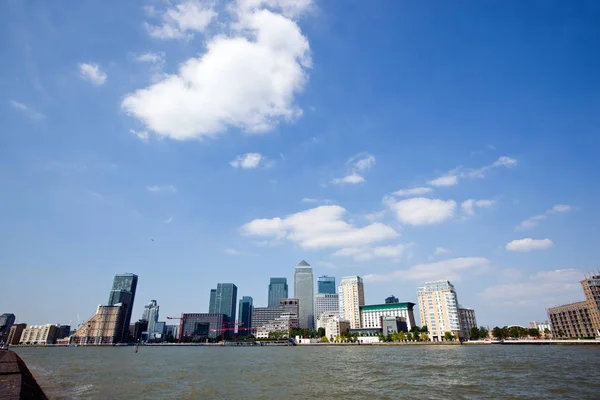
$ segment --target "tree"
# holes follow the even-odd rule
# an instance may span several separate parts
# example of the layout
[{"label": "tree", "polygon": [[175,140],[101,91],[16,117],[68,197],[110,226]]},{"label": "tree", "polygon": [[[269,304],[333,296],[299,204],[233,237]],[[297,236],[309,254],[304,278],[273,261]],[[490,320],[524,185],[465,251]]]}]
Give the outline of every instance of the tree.
[{"label": "tree", "polygon": [[329,341],[326,336],[322,336],[321,341],[322,343],[326,343],[329,342]]},{"label": "tree", "polygon": [[489,336],[489,330],[482,326],[479,329],[479,338],[482,339],[487,339]]},{"label": "tree", "polygon": [[379,338],[379,342],[381,342],[385,341],[385,337],[381,332],[378,336]]},{"label": "tree", "polygon": [[550,333],[550,330],[547,328],[545,328],[544,331],[544,338],[547,339]]},{"label": "tree", "polygon": [[325,329],[321,327],[317,329],[317,337],[321,337],[325,336]]},{"label": "tree", "polygon": [[535,328],[530,328],[528,331],[529,336],[539,338],[541,335],[539,329]]},{"label": "tree", "polygon": [[452,332],[445,332],[444,337],[445,340],[448,341],[452,341],[454,338],[454,334],[453,336]]},{"label": "tree", "polygon": [[562,329],[558,329],[557,334],[559,338],[562,338],[565,334],[563,330]]},{"label": "tree", "polygon": [[429,336],[427,332],[422,332],[420,336],[422,341],[429,341]]},{"label": "tree", "polygon": [[421,332],[424,333],[429,333],[428,330],[428,329],[427,325],[423,325],[421,328]]},{"label": "tree", "polygon": [[502,340],[504,337],[504,333],[503,329],[497,326],[492,329],[492,336],[496,339],[498,340]]},{"label": "tree", "polygon": [[398,332],[393,332],[392,335],[392,341],[397,342],[399,340],[398,336]]},{"label": "tree", "polygon": [[518,338],[520,335],[521,334],[520,329],[519,327],[511,327],[508,331],[508,335],[513,338]]},{"label": "tree", "polygon": [[401,341],[405,341],[407,338],[406,333],[402,331],[398,332],[398,340]]},{"label": "tree", "polygon": [[470,339],[472,340],[476,340],[480,339],[480,333],[479,328],[475,327],[472,327],[470,330]]}]

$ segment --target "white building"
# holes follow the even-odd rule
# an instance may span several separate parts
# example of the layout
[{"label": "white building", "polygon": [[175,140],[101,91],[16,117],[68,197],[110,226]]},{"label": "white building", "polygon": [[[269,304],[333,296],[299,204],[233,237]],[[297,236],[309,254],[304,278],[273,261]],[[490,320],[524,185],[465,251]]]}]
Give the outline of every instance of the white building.
[{"label": "white building", "polygon": [[289,333],[289,329],[298,328],[299,326],[299,322],[297,314],[287,313],[283,313],[282,315],[269,323],[257,328],[256,333],[256,338],[269,338],[269,333],[285,333],[286,337]]},{"label": "white building", "polygon": [[315,325],[318,330],[318,321],[322,314],[326,313],[339,312],[339,298],[338,294],[320,293],[315,294]]},{"label": "white building", "polygon": [[324,313],[319,320],[319,327],[325,329],[325,336],[331,341],[342,334],[350,329],[350,325],[349,321],[342,320],[338,313]]},{"label": "white building", "polygon": [[361,328],[381,328],[381,317],[400,317],[405,320],[409,331],[415,326],[414,312],[413,309],[416,304],[409,302],[402,303],[393,303],[373,305],[365,305],[360,307],[361,319]]},{"label": "white building", "polygon": [[448,280],[438,280],[440,281],[426,282],[425,286],[418,288],[418,299],[421,321],[421,325],[427,325],[431,340],[436,341],[444,340],[445,332],[451,332],[456,337],[460,336],[461,330],[458,308],[458,301],[456,292],[453,285]]},{"label": "white building", "polygon": [[470,332],[473,327],[478,327],[474,310],[467,308],[461,307],[458,309],[461,328],[461,337],[463,338],[470,339]]},{"label": "white building", "polygon": [[155,325],[158,321],[159,317],[159,307],[156,300],[151,300],[144,308],[142,319],[148,321],[148,326],[147,330],[148,336],[149,337],[153,336],[151,335],[157,331]]},{"label": "white building", "polygon": [[364,305],[364,288],[362,279],[358,276],[347,276],[342,278],[338,288],[339,302],[339,307],[340,319],[349,321],[352,329],[360,328],[361,324],[360,317],[360,306]]}]

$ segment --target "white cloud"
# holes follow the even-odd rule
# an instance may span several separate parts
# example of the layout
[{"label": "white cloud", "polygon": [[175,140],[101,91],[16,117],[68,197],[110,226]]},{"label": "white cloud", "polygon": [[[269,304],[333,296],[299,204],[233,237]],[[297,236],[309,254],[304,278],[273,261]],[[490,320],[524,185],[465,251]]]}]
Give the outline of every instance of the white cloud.
[{"label": "white cloud", "polygon": [[390,245],[386,246],[370,247],[347,247],[338,250],[331,255],[334,257],[351,257],[358,262],[367,261],[376,258],[388,258],[397,261],[403,256],[407,248],[413,245],[411,242],[406,244]]},{"label": "white cloud", "polygon": [[283,218],[256,219],[242,226],[240,231],[245,235],[268,237],[276,239],[286,239],[306,249],[341,248],[364,246],[397,237],[398,233],[390,227],[381,223],[374,223],[360,228],[342,220],[347,211],[342,207],[335,205],[326,205],[293,214]]},{"label": "white cloud", "polygon": [[476,208],[480,208],[489,207],[494,204],[494,200],[480,200],[468,199],[461,204],[461,208],[463,212],[466,216],[473,216]]},{"label": "white cloud", "polygon": [[446,175],[437,178],[428,182],[428,184],[429,184],[436,187],[444,187],[453,186],[457,184],[458,182],[458,177],[455,175]]},{"label": "white cloud", "polygon": [[336,184],[356,184],[361,183],[365,181],[364,177],[356,173],[352,173],[352,174],[346,176],[342,178],[335,178],[332,182]]},{"label": "white cloud", "polygon": [[417,188],[403,189],[399,190],[393,193],[393,195],[400,197],[421,196],[429,193],[433,191],[433,189],[428,187],[415,187]]},{"label": "white cloud", "polygon": [[303,14],[311,10],[313,4],[313,0],[239,0],[234,4],[237,8],[235,11],[239,13],[248,13],[264,7],[281,13],[289,18],[298,18]]},{"label": "white cloud", "polygon": [[240,252],[237,250],[230,248],[228,248],[224,250],[224,254],[225,253],[229,255],[235,256],[240,255]]},{"label": "white cloud", "polygon": [[146,53],[141,55],[136,58],[136,60],[140,62],[144,62],[154,64],[160,64],[164,63],[165,53],[163,52],[159,52],[155,53]]},{"label": "white cloud", "polygon": [[31,108],[24,104],[20,102],[10,99],[9,104],[15,109],[25,113],[30,119],[35,120],[41,120],[45,118],[45,115],[36,111],[31,109]]},{"label": "white cloud", "polygon": [[517,165],[517,160],[506,156],[501,156],[497,161],[492,164],[492,167],[498,167],[502,166],[504,167],[511,168]]},{"label": "white cloud", "polygon": [[395,213],[397,218],[401,223],[418,226],[425,225],[437,224],[445,221],[451,219],[454,215],[457,205],[455,201],[451,200],[446,201],[438,199],[431,199],[419,197],[420,198],[412,198],[396,202],[390,198],[386,200],[387,204]]},{"label": "white cloud", "polygon": [[150,36],[160,39],[173,39],[192,38],[195,32],[204,32],[209,25],[218,15],[214,10],[214,4],[210,2],[203,2],[195,0],[188,0],[165,10],[161,17],[163,25],[157,26],[146,23],[146,28]]},{"label": "white cloud", "polygon": [[309,43],[295,22],[281,15],[264,9],[238,15],[239,19],[231,23],[234,28],[229,35],[216,35],[206,42],[206,51],[197,58],[192,58],[182,63],[177,74],[173,74],[145,88],[127,95],[121,104],[122,109],[145,124],[148,129],[161,136],[179,140],[199,139],[218,135],[233,126],[247,132],[267,132],[282,121],[291,121],[302,115],[302,111],[295,103],[295,95],[302,91],[308,79],[307,71],[311,65]]},{"label": "white cloud", "polygon": [[553,215],[560,213],[565,213],[571,211],[572,207],[568,205],[559,204],[554,206],[550,209],[546,210],[544,214],[536,215],[529,218],[520,223],[515,229],[520,230],[524,230],[531,229],[535,227],[542,221],[548,218],[548,216]]},{"label": "white cloud", "polygon": [[130,128],[129,133],[135,136],[139,139],[145,142],[147,142],[149,138],[149,135],[147,131],[138,131],[131,129]]},{"label": "white cloud", "polygon": [[365,217],[366,219],[373,222],[373,221],[377,221],[383,219],[387,213],[387,210],[381,210],[383,211],[373,212],[365,215]]},{"label": "white cloud", "polygon": [[174,219],[172,216],[168,218],[163,221],[165,224],[169,224],[174,221],[172,220]]},{"label": "white cloud", "polygon": [[106,83],[107,79],[107,74],[101,70],[98,64],[92,63],[82,63],[78,64],[80,75],[83,79],[87,80],[95,85],[102,85]]},{"label": "white cloud", "polygon": [[467,271],[478,272],[487,271],[490,267],[490,261],[482,257],[460,257],[432,263],[417,264],[405,270],[398,270],[383,274],[368,274],[363,277],[368,282],[394,281],[413,280],[423,282],[427,281],[444,279],[456,281],[460,279],[462,273]]},{"label": "white cloud", "polygon": [[553,246],[553,242],[549,239],[539,239],[526,238],[518,240],[514,240],[510,242],[505,246],[507,251],[526,252],[538,250],[544,250],[549,248]]},{"label": "white cloud", "polygon": [[156,193],[163,192],[168,192],[173,193],[177,192],[177,189],[172,185],[165,185],[161,186],[157,185],[153,185],[151,186],[147,186],[146,189],[150,192]]},{"label": "white cloud", "polygon": [[236,168],[249,169],[255,169],[261,165],[264,167],[271,167],[274,163],[274,161],[268,159],[264,156],[259,153],[245,153],[247,154],[237,156],[234,160],[229,163],[232,167]]}]

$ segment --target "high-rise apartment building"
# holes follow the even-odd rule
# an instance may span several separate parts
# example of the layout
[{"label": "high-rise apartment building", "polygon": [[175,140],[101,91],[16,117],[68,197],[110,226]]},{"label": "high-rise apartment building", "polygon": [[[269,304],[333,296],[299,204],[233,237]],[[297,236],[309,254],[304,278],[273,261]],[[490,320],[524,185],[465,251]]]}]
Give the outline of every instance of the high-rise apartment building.
[{"label": "high-rise apartment building", "polygon": [[338,294],[334,293],[317,293],[315,296],[315,325],[317,328],[319,318],[321,318],[323,314],[335,313],[339,313],[339,299]]},{"label": "high-rise apartment building", "polygon": [[129,331],[129,325],[130,325],[138,279],[137,275],[129,273],[115,275],[112,288],[110,292],[108,304],[110,306],[114,306],[118,304],[122,305],[124,313],[122,324],[122,331],[120,334],[120,341],[128,341]]},{"label": "high-rise apartment building", "polygon": [[302,260],[295,268],[294,281],[294,298],[297,298],[299,302],[299,327],[303,329],[314,329],[314,280],[312,268],[306,261]]},{"label": "high-rise apartment building", "polygon": [[253,298],[249,296],[244,296],[239,300],[238,315],[238,336],[246,336],[250,335],[252,326],[253,300]]},{"label": "high-rise apartment building", "polygon": [[427,325],[431,340],[436,341],[444,340],[445,332],[451,332],[456,339],[461,336],[461,331],[457,294],[452,284],[446,280],[440,280],[438,281],[428,282],[422,287],[418,288],[418,299],[421,321],[421,325]]},{"label": "high-rise apartment building", "polygon": [[215,313],[216,311],[216,294],[217,290],[215,289],[211,289],[210,292],[209,311],[209,313]]},{"label": "high-rise apartment building", "polygon": [[288,298],[288,289],[287,278],[280,278],[274,277],[270,278],[268,297],[268,307],[275,307],[280,304],[280,300],[284,298]]},{"label": "high-rise apartment building", "polygon": [[580,282],[584,293],[592,325],[595,331],[595,336],[600,336],[600,275],[591,275]]},{"label": "high-rise apartment building", "polygon": [[147,331],[149,338],[155,331],[155,325],[158,321],[159,317],[159,307],[156,300],[151,300],[144,308],[142,319],[148,321]]},{"label": "high-rise apartment building", "polygon": [[458,310],[461,329],[461,338],[470,339],[470,332],[472,328],[477,327],[477,323],[475,314],[475,310],[463,307],[459,307]]},{"label": "high-rise apartment building", "polygon": [[322,277],[318,277],[317,285],[318,289],[317,293],[320,294],[335,294],[336,292],[335,277],[321,276]]},{"label": "high-rise apartment building", "polygon": [[360,312],[360,306],[363,306],[365,302],[364,297],[364,288],[362,279],[358,276],[347,276],[342,278],[338,288],[339,304],[339,309],[340,319],[350,321],[350,329],[356,329],[361,327]]}]

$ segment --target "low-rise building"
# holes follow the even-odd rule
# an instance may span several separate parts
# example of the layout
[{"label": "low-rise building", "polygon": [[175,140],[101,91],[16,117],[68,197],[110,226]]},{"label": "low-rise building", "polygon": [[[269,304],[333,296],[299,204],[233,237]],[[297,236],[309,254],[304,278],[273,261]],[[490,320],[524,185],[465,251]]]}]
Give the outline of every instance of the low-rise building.
[{"label": "low-rise building", "polygon": [[478,328],[475,314],[475,310],[469,308],[459,307],[458,309],[461,331],[461,338],[466,339],[470,339],[470,333],[472,328]]},{"label": "low-rise building", "polygon": [[252,325],[252,331],[256,332],[258,328],[268,324],[286,313],[299,315],[299,300],[294,298],[284,298],[280,300],[280,305],[273,307],[254,307],[252,311],[252,317],[251,321]]},{"label": "low-rise building", "polygon": [[588,305],[587,301],[582,301],[548,309],[548,315],[552,325],[553,334],[557,338],[576,338],[595,337],[595,331],[590,316]]},{"label": "low-rise building", "polygon": [[228,322],[227,316],[225,314],[213,313],[184,313],[181,318],[178,333],[178,338],[180,342],[196,342],[205,341],[208,339],[216,339],[219,337],[223,336],[224,328],[224,323]]},{"label": "low-rise building", "polygon": [[372,305],[364,305],[360,307],[361,319],[361,328],[382,328],[382,317],[398,317],[403,318],[406,323],[409,330],[416,326],[415,322],[413,309],[416,303],[406,302],[401,303],[391,303]]},{"label": "low-rise building", "polygon": [[383,335],[389,335],[400,332],[400,331],[405,332],[409,331],[407,323],[404,317],[389,316],[380,317],[382,321],[381,323],[382,327],[381,330]]},{"label": "low-rise building", "polygon": [[352,329],[352,328],[348,330],[350,335],[356,335],[357,339],[359,343],[375,343],[380,342],[379,337],[382,332],[382,328],[358,328]]},{"label": "low-rise building", "polygon": [[20,323],[22,324],[18,324],[12,325],[8,333],[8,335],[6,343],[9,345],[15,345],[19,344],[21,336],[27,325],[24,323]]},{"label": "low-rise building", "polygon": [[297,314],[285,313],[269,323],[257,328],[256,334],[256,338],[269,338],[270,333],[278,333],[287,338],[290,330],[299,327],[299,320]]},{"label": "low-rise building", "polygon": [[25,328],[22,333],[18,344],[54,344],[56,340],[57,325],[52,324],[48,324],[44,325],[36,325]]},{"label": "low-rise building", "polygon": [[350,322],[340,318],[339,313],[326,313],[322,314],[318,321],[319,323],[317,328],[325,328],[325,336],[331,341],[346,332],[350,329]]}]

